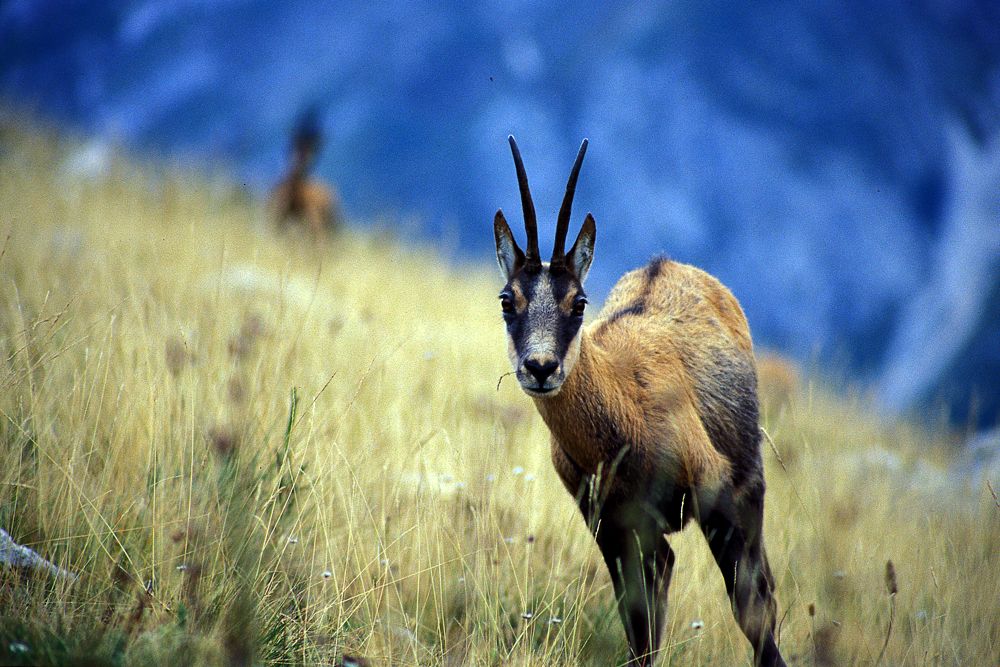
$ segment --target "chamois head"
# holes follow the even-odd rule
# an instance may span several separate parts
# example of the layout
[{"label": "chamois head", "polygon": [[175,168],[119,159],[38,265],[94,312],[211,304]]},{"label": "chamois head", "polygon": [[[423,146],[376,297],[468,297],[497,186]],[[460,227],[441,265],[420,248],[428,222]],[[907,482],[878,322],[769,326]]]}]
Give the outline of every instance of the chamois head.
[{"label": "chamois head", "polygon": [[494,223],[497,258],[506,283],[500,294],[501,307],[507,330],[509,356],[517,378],[524,391],[534,397],[548,397],[556,395],[579,357],[581,327],[587,300],[582,286],[592,261],[596,229],[594,218],[589,212],[574,244],[568,253],[564,251],[577,179],[588,143],[584,138],[569,178],[565,195],[557,220],[554,250],[550,261],[543,263],[539,254],[536,216],[520,154],[514,138],[510,135],[509,140],[517,172],[527,237],[527,247],[524,252],[517,244],[501,209],[496,212]]},{"label": "chamois head", "polygon": [[290,147],[292,169],[304,174],[311,169],[315,162],[322,143],[322,134],[319,119],[315,109],[310,109],[299,118],[293,132]]}]

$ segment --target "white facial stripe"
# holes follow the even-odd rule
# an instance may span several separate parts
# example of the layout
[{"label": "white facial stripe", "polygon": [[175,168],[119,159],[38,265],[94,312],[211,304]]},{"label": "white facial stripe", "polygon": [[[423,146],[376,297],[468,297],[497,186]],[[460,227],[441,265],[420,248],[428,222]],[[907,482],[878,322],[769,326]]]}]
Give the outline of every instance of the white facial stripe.
[{"label": "white facial stripe", "polygon": [[546,272],[540,277],[535,286],[528,308],[527,316],[530,323],[530,332],[525,342],[525,348],[522,352],[527,356],[543,357],[548,356],[555,357],[557,344],[555,333],[551,324],[557,311],[558,305],[555,300],[549,274]]}]

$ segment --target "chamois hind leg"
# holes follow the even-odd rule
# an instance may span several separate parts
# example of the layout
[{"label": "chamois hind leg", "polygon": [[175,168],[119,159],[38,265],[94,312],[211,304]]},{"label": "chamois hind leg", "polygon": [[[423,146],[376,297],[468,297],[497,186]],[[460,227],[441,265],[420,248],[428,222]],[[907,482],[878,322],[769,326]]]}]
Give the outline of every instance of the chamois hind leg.
[{"label": "chamois hind leg", "polygon": [[719,498],[700,523],[703,531],[723,576],[735,617],[754,650],[754,664],[762,667],[785,666],[774,639],[777,608],[773,594],[774,583],[763,545],[762,527],[763,515],[763,482],[758,489],[750,490],[736,502],[727,497]]},{"label": "chamois hind leg", "polygon": [[596,539],[610,573],[627,638],[631,655],[630,665],[647,667],[652,665],[659,645],[666,616],[667,596],[674,559],[674,554],[665,537],[664,531],[649,521],[638,525],[620,524],[613,520],[604,519],[597,530]]}]

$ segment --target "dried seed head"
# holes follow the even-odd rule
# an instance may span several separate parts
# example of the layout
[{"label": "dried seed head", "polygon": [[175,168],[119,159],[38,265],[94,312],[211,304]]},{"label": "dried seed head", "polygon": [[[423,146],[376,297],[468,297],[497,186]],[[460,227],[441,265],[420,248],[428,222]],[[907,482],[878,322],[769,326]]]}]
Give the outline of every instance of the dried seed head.
[{"label": "dried seed head", "polygon": [[111,578],[114,583],[119,586],[126,586],[131,584],[133,580],[130,574],[119,564],[115,564],[112,568]]},{"label": "dried seed head", "polygon": [[266,326],[262,317],[255,314],[250,314],[243,322],[237,334],[231,337],[229,341],[228,348],[229,354],[238,359],[243,359],[249,356],[254,350],[257,339],[261,337],[266,331]]},{"label": "dried seed head", "polygon": [[838,654],[837,645],[840,637],[841,631],[837,622],[833,622],[817,629],[814,635],[814,658],[815,664],[819,667],[833,667],[842,663]]},{"label": "dried seed head", "polygon": [[885,577],[885,582],[887,591],[890,596],[895,595],[898,591],[896,574],[893,562],[889,559],[886,564]]},{"label": "dried seed head", "polygon": [[266,324],[264,319],[261,315],[254,313],[250,313],[246,318],[240,328],[240,335],[253,339],[260,337],[266,332]]},{"label": "dried seed head", "polygon": [[229,399],[235,403],[242,403],[246,397],[246,391],[243,382],[239,379],[241,378],[233,376],[229,381],[227,387]]},{"label": "dried seed head", "polygon": [[814,617],[815,615],[815,604],[811,602],[808,606],[808,613],[810,617]]},{"label": "dried seed head", "polygon": [[253,340],[247,337],[238,334],[231,337],[228,342],[227,349],[230,355],[237,359],[244,359],[248,357],[252,351],[253,347]]},{"label": "dried seed head", "polygon": [[208,437],[214,449],[218,455],[224,458],[228,457],[235,451],[238,446],[238,436],[232,428],[227,426],[219,426],[217,425],[210,428],[208,432]]},{"label": "dried seed head", "polygon": [[166,340],[165,347],[165,361],[169,371],[175,376],[179,375],[188,361],[189,357],[186,344],[184,340],[178,336],[171,336]]},{"label": "dried seed head", "polygon": [[138,594],[135,606],[132,611],[126,623],[126,633],[131,634],[139,625],[142,622],[144,614],[148,606],[152,587],[151,582],[148,582],[145,590],[146,595]]}]

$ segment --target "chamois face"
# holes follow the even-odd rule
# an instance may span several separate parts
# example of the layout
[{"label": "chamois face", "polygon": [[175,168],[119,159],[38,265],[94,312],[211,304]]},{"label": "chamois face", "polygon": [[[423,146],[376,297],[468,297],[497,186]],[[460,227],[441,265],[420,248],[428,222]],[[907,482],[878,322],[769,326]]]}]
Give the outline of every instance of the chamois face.
[{"label": "chamois face", "polygon": [[587,300],[583,285],[593,254],[595,227],[592,216],[588,216],[574,246],[563,262],[541,264],[534,266],[525,263],[523,254],[516,245],[502,213],[498,212],[495,222],[498,263],[507,282],[499,295],[501,312],[506,326],[509,358],[522,389],[535,398],[545,398],[557,395],[578,358],[581,332]]},{"label": "chamois face", "polygon": [[498,210],[493,222],[498,262],[507,284],[500,294],[501,309],[506,323],[509,357],[519,382],[526,393],[536,398],[551,397],[558,393],[579,356],[581,330],[586,302],[583,284],[592,260],[596,227],[593,217],[588,213],[576,242],[567,254],[564,249],[576,184],[588,142],[584,138],[570,174],[564,199],[557,218],[554,250],[550,262],[542,263],[539,253],[536,216],[523,163],[515,139],[510,135],[509,141],[517,173],[527,236],[526,252],[518,247],[502,212]]}]

